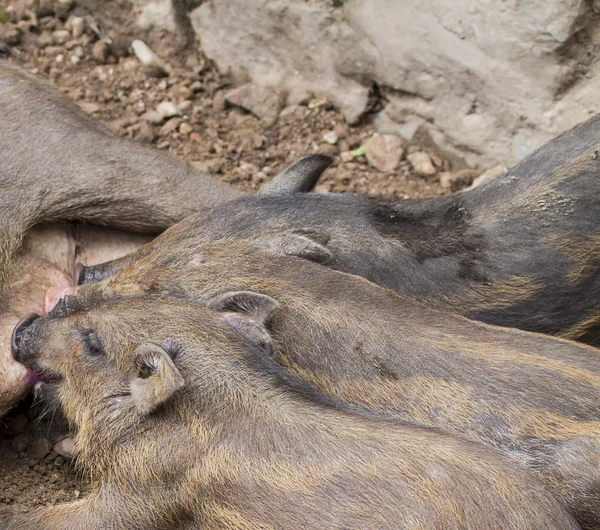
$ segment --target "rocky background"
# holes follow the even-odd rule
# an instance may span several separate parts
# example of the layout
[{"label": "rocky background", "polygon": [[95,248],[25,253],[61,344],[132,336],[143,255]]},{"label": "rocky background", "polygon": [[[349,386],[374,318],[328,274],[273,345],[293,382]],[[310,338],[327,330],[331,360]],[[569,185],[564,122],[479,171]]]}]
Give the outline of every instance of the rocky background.
[{"label": "rocky background", "polygon": [[[373,117],[378,132],[398,134],[409,143],[420,126],[426,128],[438,145],[463,156],[470,165],[514,164],[547,140],[597,112],[600,89],[600,0],[341,0],[323,1],[277,0],[207,0],[203,2],[187,2],[192,25],[208,58],[213,59],[221,71],[231,71],[239,79],[247,78],[258,86],[276,91],[302,87],[330,99],[340,109],[349,123],[356,123],[367,113],[380,109]],[[146,24],[154,23],[150,13],[168,1],[144,2],[141,21]]]}]

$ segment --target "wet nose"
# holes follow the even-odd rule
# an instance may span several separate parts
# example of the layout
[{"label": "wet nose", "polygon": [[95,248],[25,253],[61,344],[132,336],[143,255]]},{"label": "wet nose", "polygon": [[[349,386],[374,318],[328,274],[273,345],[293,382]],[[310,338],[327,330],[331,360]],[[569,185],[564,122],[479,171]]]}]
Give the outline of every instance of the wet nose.
[{"label": "wet nose", "polygon": [[13,331],[11,341],[11,348],[12,354],[14,359],[20,362],[20,350],[23,334],[36,320],[40,318],[40,314],[32,313],[22,319],[16,326]]}]

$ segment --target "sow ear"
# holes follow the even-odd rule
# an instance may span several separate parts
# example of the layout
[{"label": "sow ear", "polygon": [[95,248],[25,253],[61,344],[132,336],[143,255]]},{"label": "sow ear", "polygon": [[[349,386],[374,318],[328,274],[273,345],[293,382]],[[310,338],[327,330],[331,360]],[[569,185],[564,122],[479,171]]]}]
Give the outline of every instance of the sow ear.
[{"label": "sow ear", "polygon": [[306,156],[301,158],[278,174],[268,183],[263,186],[260,193],[264,195],[282,194],[300,192],[310,192],[314,187],[325,170],[333,161],[331,157],[321,154],[315,154]]},{"label": "sow ear", "polygon": [[319,263],[323,263],[332,258],[332,254],[325,246],[329,239],[329,235],[310,229],[299,229],[273,234],[269,234],[256,239],[258,244],[270,250],[279,254],[295,256],[310,260]]},{"label": "sow ear", "polygon": [[185,385],[183,377],[165,350],[154,344],[143,344],[136,349],[134,356],[134,365],[130,385],[131,394],[136,407],[142,414],[148,414],[155,410],[158,406],[170,399],[173,394]]},{"label": "sow ear", "polygon": [[266,353],[270,356],[274,355],[275,346],[272,338],[265,324],[271,314],[279,305],[275,300],[268,296],[248,291],[239,291],[221,294],[208,301],[207,306],[222,313],[224,322],[246,340]]}]

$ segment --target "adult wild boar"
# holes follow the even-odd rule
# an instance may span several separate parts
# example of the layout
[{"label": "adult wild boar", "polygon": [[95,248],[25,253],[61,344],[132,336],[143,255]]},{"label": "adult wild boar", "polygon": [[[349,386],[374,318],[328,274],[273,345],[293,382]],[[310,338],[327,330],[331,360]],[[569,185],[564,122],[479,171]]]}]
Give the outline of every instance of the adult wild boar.
[{"label": "adult wild boar", "polygon": [[17,328],[16,356],[42,377],[44,390],[63,410],[76,429],[77,464],[92,480],[91,492],[85,499],[61,506],[38,509],[26,514],[16,513],[0,522],[2,530],[109,529],[153,530],[178,528],[195,529],[390,529],[563,530],[579,528],[565,509],[534,476],[498,452],[460,438],[409,423],[377,419],[328,401],[307,388],[229,328],[219,315],[196,304],[151,297],[101,305],[63,318],[31,318]]},{"label": "adult wild boar", "polygon": [[271,249],[312,259],[338,270],[360,275],[378,284],[421,301],[429,306],[489,323],[591,342],[599,341],[600,292],[600,115],[545,144],[515,168],[486,185],[451,196],[395,203],[385,199],[345,194],[282,194],[245,197],[188,218],[176,229],[179,236],[206,241],[235,238],[256,239]]},{"label": "adult wild boar", "polygon": [[352,404],[403,420],[434,426],[500,449],[529,468],[558,491],[571,506],[580,524],[600,529],[600,350],[582,344],[540,334],[492,326],[435,310],[355,276],[338,272],[306,260],[279,255],[243,241],[204,243],[188,238],[167,242],[168,230],[162,243],[126,268],[100,283],[79,287],[75,294],[62,299],[50,315],[67,315],[105,300],[156,294],[193,301],[222,312],[225,320],[240,334],[319,391]]}]

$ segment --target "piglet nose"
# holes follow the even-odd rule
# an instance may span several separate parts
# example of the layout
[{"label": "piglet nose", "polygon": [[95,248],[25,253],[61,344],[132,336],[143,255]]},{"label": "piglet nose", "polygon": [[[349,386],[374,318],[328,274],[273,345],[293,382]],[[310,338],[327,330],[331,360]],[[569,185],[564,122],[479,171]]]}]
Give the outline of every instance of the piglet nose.
[{"label": "piglet nose", "polygon": [[40,314],[32,313],[23,318],[16,326],[12,332],[11,345],[11,349],[12,355],[15,360],[20,361],[20,348],[23,334],[36,320],[40,318]]}]

